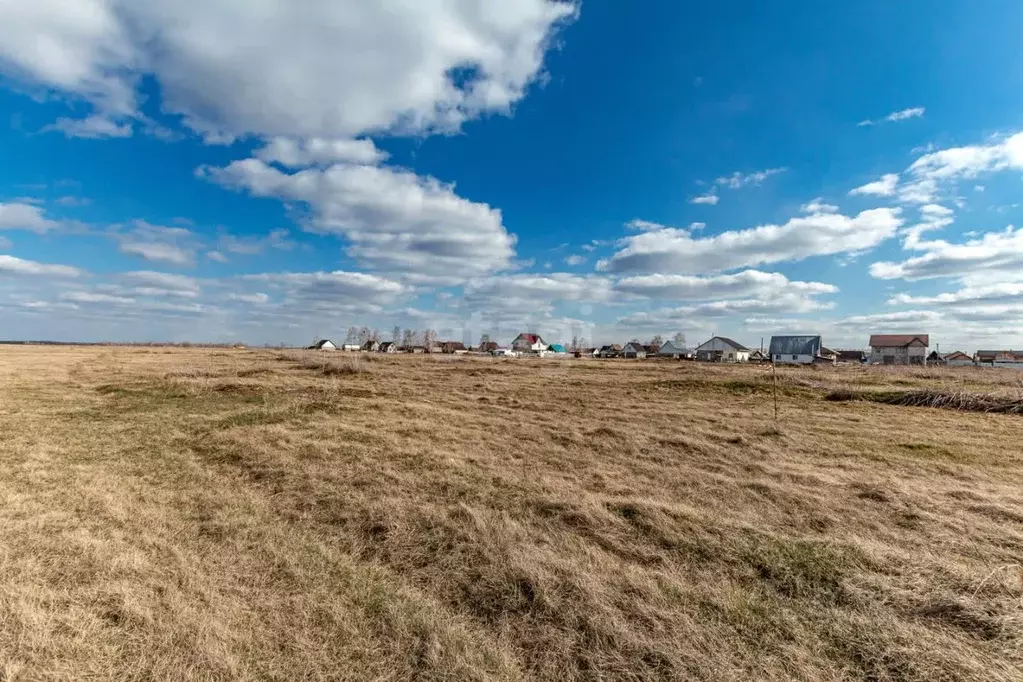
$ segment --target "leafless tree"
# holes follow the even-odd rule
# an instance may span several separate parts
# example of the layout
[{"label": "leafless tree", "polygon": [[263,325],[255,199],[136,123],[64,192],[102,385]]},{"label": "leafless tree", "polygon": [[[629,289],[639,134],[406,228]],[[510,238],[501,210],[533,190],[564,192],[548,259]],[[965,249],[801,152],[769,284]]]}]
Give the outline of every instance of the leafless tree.
[{"label": "leafless tree", "polygon": [[489,334],[483,333],[480,338],[479,346],[481,350],[486,348],[490,342],[490,338]]},{"label": "leafless tree", "polygon": [[579,336],[573,336],[569,348],[572,352],[580,349],[579,341]]},{"label": "leafless tree", "polygon": [[663,345],[663,337],[658,334],[653,337],[649,345],[654,345],[659,346]]},{"label": "leafless tree", "polygon": [[348,344],[352,344],[356,342],[358,338],[359,332],[357,327],[352,326],[348,328],[345,343]]},{"label": "leafless tree", "polygon": [[426,348],[428,352],[431,351],[437,339],[437,335],[435,331],[430,329],[428,329],[423,332],[423,344]]},{"label": "leafless tree", "polygon": [[401,342],[401,327],[397,325],[392,328],[391,333],[391,339],[393,343],[398,344]]},{"label": "leafless tree", "polygon": [[407,328],[403,331],[402,338],[402,345],[403,349],[407,350],[411,350],[414,345],[415,341],[415,331]]},{"label": "leafless tree", "polygon": [[674,335],[673,340],[676,345],[680,347],[685,347],[686,341],[686,336],[684,332],[679,332]]}]

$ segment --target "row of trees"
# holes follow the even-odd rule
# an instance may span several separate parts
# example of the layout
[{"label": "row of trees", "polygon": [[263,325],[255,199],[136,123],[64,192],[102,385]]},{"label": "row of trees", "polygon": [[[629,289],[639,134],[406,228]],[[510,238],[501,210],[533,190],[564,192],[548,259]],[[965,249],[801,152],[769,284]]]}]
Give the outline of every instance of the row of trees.
[{"label": "row of trees", "polygon": [[[410,348],[418,346],[431,347],[437,342],[438,338],[437,334],[434,330],[428,329],[422,331],[394,326],[391,331],[391,340],[402,348]],[[353,326],[348,328],[344,344],[356,344],[363,345],[371,341],[379,342],[381,338],[379,330],[366,327],[357,327]],[[578,336],[573,336],[567,350],[576,351],[588,347],[588,339]],[[672,339],[676,345],[685,347],[686,342],[686,335],[680,332],[674,335]],[[646,344],[661,346],[664,342],[664,338],[660,335],[656,335]],[[485,347],[491,340],[489,334],[483,333],[479,343],[480,347]],[[633,338],[631,342],[640,343],[639,338]]]}]

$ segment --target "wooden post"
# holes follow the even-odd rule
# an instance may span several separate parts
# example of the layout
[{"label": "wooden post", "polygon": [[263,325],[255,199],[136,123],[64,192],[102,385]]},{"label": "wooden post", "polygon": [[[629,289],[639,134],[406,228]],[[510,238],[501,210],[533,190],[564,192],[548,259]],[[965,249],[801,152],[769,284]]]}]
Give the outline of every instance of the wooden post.
[{"label": "wooden post", "polygon": [[773,394],[774,410],[774,416],[775,424],[777,427],[778,415],[777,388],[776,363],[772,360],[772,361]]}]

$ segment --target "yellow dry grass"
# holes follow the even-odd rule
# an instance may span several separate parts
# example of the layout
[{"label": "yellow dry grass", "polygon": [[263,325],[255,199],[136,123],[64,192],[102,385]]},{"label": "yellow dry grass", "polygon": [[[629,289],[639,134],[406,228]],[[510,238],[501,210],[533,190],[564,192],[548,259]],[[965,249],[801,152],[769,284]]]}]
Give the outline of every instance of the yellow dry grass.
[{"label": "yellow dry grass", "polygon": [[553,680],[591,679],[820,680],[1017,680],[1023,678],[1023,606],[1018,565],[1023,561],[1023,416],[823,400],[832,389],[953,389],[1012,395],[1020,393],[1019,373],[965,370],[797,369],[778,371],[779,423],[774,423],[770,369],[672,363],[364,357],[269,351],[16,347],[0,349],[0,679]]}]

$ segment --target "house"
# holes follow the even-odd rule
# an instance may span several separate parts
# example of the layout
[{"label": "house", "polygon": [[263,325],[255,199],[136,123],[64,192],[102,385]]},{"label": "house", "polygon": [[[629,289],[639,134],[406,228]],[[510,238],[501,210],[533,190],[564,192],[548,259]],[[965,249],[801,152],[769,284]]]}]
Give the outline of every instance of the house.
[{"label": "house", "polygon": [[582,348],[574,351],[573,355],[577,358],[594,358],[599,357],[600,349],[598,348]]},{"label": "house", "polygon": [[619,344],[611,344],[601,347],[599,353],[599,357],[604,358],[616,358],[621,356],[623,349]]},{"label": "house", "polygon": [[506,348],[497,348],[491,353],[495,356],[500,357],[516,357],[516,352],[510,349]]},{"label": "house", "polygon": [[772,361],[777,364],[795,364],[802,365],[813,364],[818,357],[823,359],[822,352],[823,347],[821,335],[787,335],[785,336],[771,336],[769,355]]},{"label": "house", "polygon": [[396,343],[392,341],[387,342],[383,342],[379,344],[378,352],[385,353],[396,353],[398,349]]},{"label": "house", "polygon": [[622,354],[625,358],[634,359],[643,359],[647,357],[647,347],[637,342],[631,342],[626,344],[622,350]]},{"label": "house", "polygon": [[977,364],[982,366],[1005,367],[1010,368],[1023,369],[1023,351],[1005,350],[978,350],[975,357]]},{"label": "house", "polygon": [[427,352],[426,348],[422,346],[413,346],[409,352],[416,354],[423,354]]},{"label": "house", "polygon": [[371,340],[364,343],[361,347],[361,351],[368,352],[378,352],[380,347],[380,342],[373,340]]},{"label": "house", "polygon": [[351,344],[345,343],[340,349],[347,352],[356,352],[360,351],[362,346],[359,344]]},{"label": "house", "polygon": [[545,344],[542,338],[537,334],[521,333],[513,341],[511,345],[512,350],[519,352],[533,352],[538,353],[547,349],[547,344]]},{"label": "house", "polygon": [[661,345],[657,353],[658,357],[680,359],[688,358],[692,356],[693,351],[673,341],[670,340]]},{"label": "house", "polygon": [[659,353],[660,345],[653,343],[652,344],[648,344],[644,346],[648,356],[655,356]]},{"label": "house", "polygon": [[567,352],[565,348],[562,344],[551,344],[547,350],[553,353],[560,354],[566,354]]},{"label": "house", "polygon": [[861,364],[866,361],[867,356],[865,352],[860,350],[841,350],[837,352],[837,362],[842,363],[854,363]]},{"label": "house", "polygon": [[975,364],[973,358],[961,351],[954,351],[954,352],[942,355],[941,357],[943,364],[950,366],[972,366]]},{"label": "house", "polygon": [[714,362],[748,362],[750,350],[733,340],[726,337],[716,336],[696,348],[696,357],[697,361]]},{"label": "house", "polygon": [[453,341],[446,341],[440,344],[441,352],[448,354],[453,354],[457,353],[461,354],[467,352],[465,345],[461,342]]},{"label": "house", "polygon": [[749,357],[749,362],[767,362],[770,360],[770,356],[766,353],[760,350],[751,350]]},{"label": "house", "polygon": [[925,365],[929,343],[929,335],[925,334],[914,335],[908,334],[897,335],[880,334],[870,336],[869,344],[871,348],[871,364],[900,365]]},{"label": "house", "polygon": [[323,339],[318,341],[307,349],[313,350],[334,351],[337,351],[337,346],[327,339]]},{"label": "house", "polygon": [[476,351],[480,352],[487,353],[492,353],[498,349],[500,345],[496,342],[488,341],[488,342],[480,344]]},{"label": "house", "polygon": [[829,360],[833,363],[837,363],[838,354],[837,351],[822,346],[821,351],[821,357],[826,360]]}]

